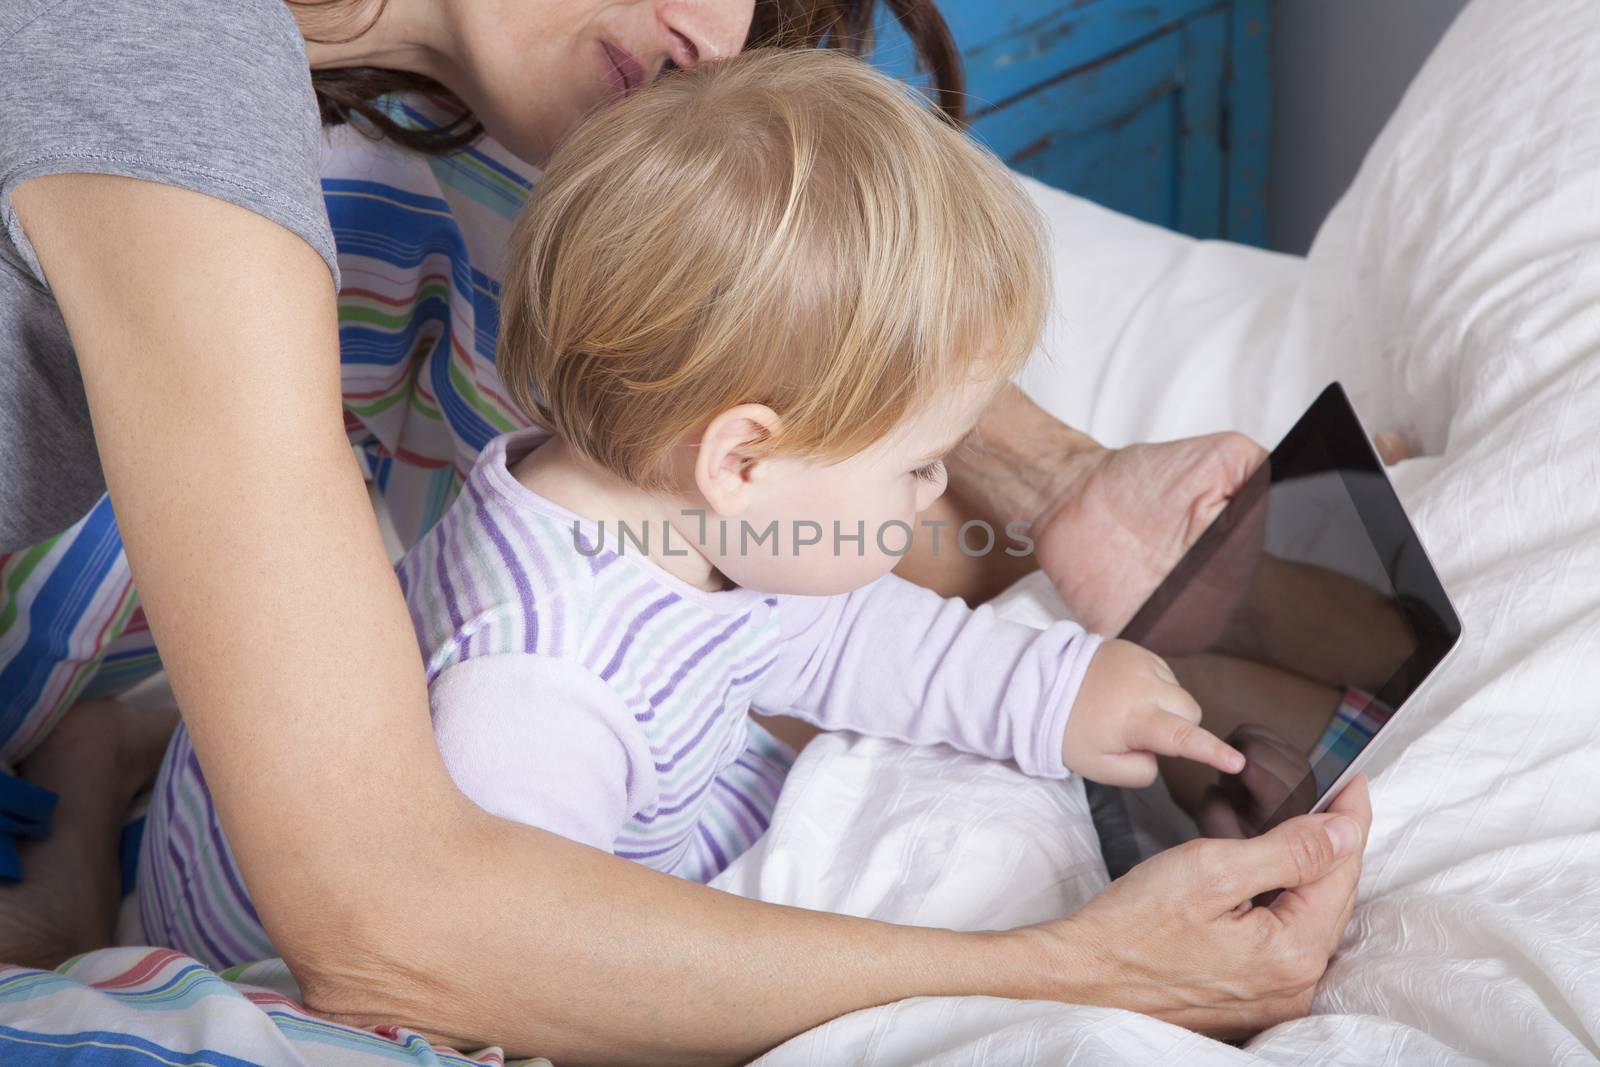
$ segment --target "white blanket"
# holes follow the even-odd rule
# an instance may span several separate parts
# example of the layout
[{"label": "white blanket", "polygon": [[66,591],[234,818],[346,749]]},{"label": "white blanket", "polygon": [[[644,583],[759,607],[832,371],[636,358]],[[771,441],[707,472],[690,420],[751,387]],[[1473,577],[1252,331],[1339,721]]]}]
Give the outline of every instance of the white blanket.
[{"label": "white blanket", "polygon": [[[979,998],[911,1001],[851,1015],[792,1040],[762,1064],[1350,1063],[1590,1063],[1600,1052],[1600,399],[1600,5],[1591,0],[1475,0],[1424,69],[1305,262],[1221,245],[1195,244],[1041,190],[1058,239],[1059,321],[1025,384],[1044,405],[1112,443],[1237,427],[1272,442],[1330,378],[1343,378],[1374,428],[1406,431],[1425,453],[1393,474],[1464,618],[1465,646],[1374,767],[1375,824],[1354,920],[1305,1020],[1279,1026],[1238,1050],[1126,1012]],[[955,754],[833,736],[803,753],[765,843],[724,875],[723,886],[768,899],[907,922],[983,929],[1067,912],[1104,883],[1080,788],[1044,784]],[[1009,597],[1013,614],[1040,621],[1057,609],[1035,583]]]}]

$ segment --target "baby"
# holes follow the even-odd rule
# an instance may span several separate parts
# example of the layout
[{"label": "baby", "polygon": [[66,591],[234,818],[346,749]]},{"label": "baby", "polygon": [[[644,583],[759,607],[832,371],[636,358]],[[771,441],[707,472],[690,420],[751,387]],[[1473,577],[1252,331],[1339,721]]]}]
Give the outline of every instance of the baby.
[{"label": "baby", "polygon": [[[686,878],[710,880],[766,829],[793,753],[751,717],[751,708],[812,723],[1015,761],[1027,774],[1139,785],[1154,780],[1156,754],[1188,757],[1233,773],[1244,758],[1198,726],[1199,708],[1156,655],[1062,622],[1040,632],[910,584],[888,573],[921,528],[916,519],[946,488],[942,461],[1036,344],[1046,302],[1046,271],[1038,222],[1025,196],[999,163],[896,84],[856,61],[821,51],[757,52],[674,75],[590,118],[556,153],[510,243],[497,366],[512,397],[545,428],[499,437],[486,448],[449,511],[398,565],[426,665],[436,737],[452,779],[482,808]],[[187,734],[179,730],[164,764],[140,859],[140,916],[150,943],[178,946],[217,967],[275,955],[224,841]]]},{"label": "baby", "polygon": [[425,655],[437,741],[456,784],[484,809],[694,880],[711,879],[765,830],[792,753],[750,717],[752,707],[814,724],[1014,760],[1027,774],[1139,785],[1154,779],[1156,752],[1238,771],[1243,757],[1197,726],[1200,710],[1156,655],[1061,622],[1041,632],[939,596],[888,573],[917,531],[916,517],[945,490],[943,460],[1035,345],[1046,301],[1046,269],[1037,221],[1025,196],[1000,164],[893,82],[858,62],[823,52],[757,52],[672,77],[589,120],[558,151],[511,240],[497,366],[514,399],[547,430],[506,435],[487,447],[454,507],[398,567]]}]

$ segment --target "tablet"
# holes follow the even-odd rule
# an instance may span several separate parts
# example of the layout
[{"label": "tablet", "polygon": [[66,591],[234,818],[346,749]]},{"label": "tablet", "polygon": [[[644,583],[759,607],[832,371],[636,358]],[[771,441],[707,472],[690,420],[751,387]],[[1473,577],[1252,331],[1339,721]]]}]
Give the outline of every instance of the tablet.
[{"label": "tablet", "polygon": [[1343,388],[1336,382],[1325,390],[1118,635],[1162,655],[1202,708],[1203,724],[1246,754],[1246,768],[1235,776],[1189,761],[1162,759],[1159,781],[1144,791],[1091,785],[1091,803],[1113,877],[1150,854],[1197,836],[1252,837],[1295,815],[1321,810],[1366,760],[1459,643],[1461,623]]}]

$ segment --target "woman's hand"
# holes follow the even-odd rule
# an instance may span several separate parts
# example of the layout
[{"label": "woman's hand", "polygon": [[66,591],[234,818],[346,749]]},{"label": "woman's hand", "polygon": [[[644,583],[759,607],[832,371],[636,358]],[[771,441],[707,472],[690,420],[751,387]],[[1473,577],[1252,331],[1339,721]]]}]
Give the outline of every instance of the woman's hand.
[{"label": "woman's hand", "polygon": [[[1309,1012],[1315,989],[1351,915],[1371,812],[1366,780],[1358,776],[1336,799],[1328,814],[1297,817],[1252,840],[1199,839],[1167,851],[1137,866],[1069,918],[1027,930],[1052,961],[1060,986],[1041,995],[1068,1001],[1131,1009],[1220,1038],[1238,1039]],[[1283,889],[1269,906],[1251,907],[1253,897],[1274,889]]]},{"label": "woman's hand", "polygon": [[[1063,468],[1064,484],[1033,526],[1038,561],[1078,620],[1092,631],[1117,635],[1143,603],[1224,508],[1261,471],[1268,452],[1249,438],[1235,432],[1076,454]],[[1204,616],[1211,615],[1214,626],[1224,624],[1259,562],[1266,513],[1264,484],[1256,503],[1241,517],[1208,570],[1220,586],[1191,588],[1185,626],[1195,635],[1205,633]],[[1409,458],[1409,447],[1398,433],[1376,434],[1374,444],[1386,465]],[[1192,637],[1188,647],[1170,652],[1199,650]]]},{"label": "woman's hand", "polygon": [[1094,632],[1118,634],[1148,596],[1264,460],[1267,452],[1241,434],[1224,433],[1155,444],[1138,444],[1081,457],[1053,503],[1034,527],[1038,561],[1078,620]]},{"label": "woman's hand", "polygon": [[[947,460],[951,490],[924,515],[956,527],[968,519],[981,518],[999,532],[1020,521],[1034,542],[1034,553],[1016,556],[997,551],[976,559],[956,552],[933,555],[921,541],[896,570],[910,580],[975,603],[994,596],[1037,565],[1048,574],[1076,619],[1095,632],[1116,635],[1164,577],[1266,458],[1265,449],[1239,433],[1223,433],[1111,450],[1058,421],[1014,386],[1002,390],[974,431]],[[1380,433],[1373,440],[1386,465],[1410,458],[1410,445],[1398,433]]]},{"label": "woman's hand", "polygon": [[[1246,437],[1233,433],[1111,450],[1060,422],[1013,386],[1007,386],[986,409],[977,427],[948,458],[949,490],[923,516],[923,522],[942,522],[954,529],[976,518],[1007,534],[1008,549],[974,557],[955,551],[934,552],[931,539],[918,540],[896,570],[901,576],[949,596],[959,596],[975,603],[991,598],[1037,566],[1047,572],[1076,618],[1092,631],[1114,635],[1267,455]],[[1013,555],[1008,548],[1019,526],[1033,542],[1033,551]]]}]

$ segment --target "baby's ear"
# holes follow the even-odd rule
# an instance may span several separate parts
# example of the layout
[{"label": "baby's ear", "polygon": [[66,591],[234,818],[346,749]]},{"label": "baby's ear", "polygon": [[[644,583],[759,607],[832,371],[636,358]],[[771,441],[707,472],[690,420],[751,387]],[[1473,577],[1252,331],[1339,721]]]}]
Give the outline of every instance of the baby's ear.
[{"label": "baby's ear", "polygon": [[695,470],[696,486],[713,511],[725,516],[740,514],[748,507],[759,465],[769,456],[764,447],[777,432],[780,419],[773,410],[763,405],[747,404],[724,411],[711,420],[701,437],[696,457]]}]

